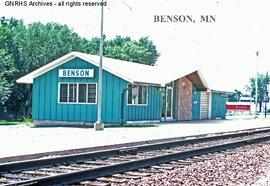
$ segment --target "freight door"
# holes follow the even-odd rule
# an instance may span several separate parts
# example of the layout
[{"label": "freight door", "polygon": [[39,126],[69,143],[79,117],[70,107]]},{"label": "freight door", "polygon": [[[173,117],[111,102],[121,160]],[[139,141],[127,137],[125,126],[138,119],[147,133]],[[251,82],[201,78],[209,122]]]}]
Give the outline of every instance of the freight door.
[{"label": "freight door", "polygon": [[225,119],[226,113],[226,98],[225,94],[221,93],[212,93],[212,102],[211,117],[212,119],[216,119],[220,118]]}]

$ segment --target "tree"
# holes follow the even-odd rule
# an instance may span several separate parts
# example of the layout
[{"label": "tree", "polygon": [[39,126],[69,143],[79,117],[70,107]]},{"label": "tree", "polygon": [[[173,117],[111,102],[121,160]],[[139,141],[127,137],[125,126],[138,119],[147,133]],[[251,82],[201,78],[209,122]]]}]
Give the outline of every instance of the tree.
[{"label": "tree", "polygon": [[[270,79],[268,75],[262,74],[258,74],[258,98],[259,108],[259,112],[261,112],[262,108],[262,103],[264,102],[266,93],[267,93],[266,86],[267,88],[267,84],[268,86],[270,82]],[[256,89],[256,77],[252,77],[251,79],[250,77],[250,86],[249,86],[251,90],[251,97],[252,95],[255,99]]]},{"label": "tree", "polygon": [[2,105],[7,101],[9,97],[11,92],[10,90],[10,86],[6,80],[1,76],[0,77],[0,104]]},{"label": "tree", "polygon": [[138,40],[140,41],[133,40],[132,41],[130,37],[126,37],[116,36],[116,38],[112,40],[106,41],[105,40],[104,47],[104,56],[122,60],[128,61],[145,64],[148,65],[154,65],[160,55],[157,51],[155,46],[151,40],[150,41],[148,37],[143,37]]},{"label": "tree", "polygon": [[238,102],[243,95],[244,94],[240,91],[236,89],[235,89],[233,94],[231,94],[228,96],[229,102]]},{"label": "tree", "polygon": [[21,25],[22,25],[20,21],[13,19],[7,20],[4,18],[0,18],[0,104],[3,104],[10,98],[14,84],[14,74],[16,74],[16,69],[14,65],[14,63],[18,53],[16,45],[13,40],[14,34]]}]

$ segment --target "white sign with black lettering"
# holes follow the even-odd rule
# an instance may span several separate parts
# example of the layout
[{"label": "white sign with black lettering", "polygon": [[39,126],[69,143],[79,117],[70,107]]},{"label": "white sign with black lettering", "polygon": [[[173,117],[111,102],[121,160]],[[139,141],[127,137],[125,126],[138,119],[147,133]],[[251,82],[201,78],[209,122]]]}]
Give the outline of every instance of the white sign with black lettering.
[{"label": "white sign with black lettering", "polygon": [[70,77],[70,78],[74,77],[83,78],[93,78],[94,76],[94,69],[59,69],[59,77]]}]

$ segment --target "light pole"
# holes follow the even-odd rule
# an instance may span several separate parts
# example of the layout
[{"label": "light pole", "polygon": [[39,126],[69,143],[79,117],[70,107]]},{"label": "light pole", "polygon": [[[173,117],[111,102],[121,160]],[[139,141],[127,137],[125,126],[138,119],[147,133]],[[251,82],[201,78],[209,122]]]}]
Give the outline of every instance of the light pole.
[{"label": "light pole", "polygon": [[95,131],[100,131],[104,130],[104,123],[102,123],[102,73],[103,53],[103,18],[104,4],[104,0],[102,0],[101,7],[101,17],[100,34],[100,55],[99,70],[99,74],[98,91],[98,113],[97,120],[94,125]]},{"label": "light pole", "polygon": [[257,60],[256,61],[256,75],[255,90],[255,118],[257,118],[257,112],[258,98],[258,61],[259,51],[256,51]]},{"label": "light pole", "polygon": [[[97,120],[94,125],[95,131],[100,131],[104,130],[104,124],[102,121],[102,81],[103,75],[102,77],[103,68],[102,70],[103,58],[103,45],[104,41],[103,36],[103,20],[104,14],[103,16],[104,10],[104,0],[102,0],[101,5],[101,16],[100,33],[100,56],[99,69],[99,73],[98,90],[98,109]],[[126,3],[123,0],[122,3],[123,3],[130,8],[130,12],[132,10],[130,6]]]}]

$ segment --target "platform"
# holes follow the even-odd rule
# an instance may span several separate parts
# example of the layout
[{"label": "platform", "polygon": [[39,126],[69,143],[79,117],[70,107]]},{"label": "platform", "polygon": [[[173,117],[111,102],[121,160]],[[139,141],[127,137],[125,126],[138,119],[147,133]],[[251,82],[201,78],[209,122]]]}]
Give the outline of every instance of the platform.
[{"label": "platform", "polygon": [[158,124],[157,127],[117,128],[107,128],[103,131],[96,131],[92,128],[65,128],[61,127],[53,128],[54,127],[46,128],[31,128],[24,125],[12,126],[0,126],[0,143],[1,149],[0,154],[0,158],[29,154],[72,149],[83,148],[107,145],[157,139],[164,138],[168,138],[201,134],[229,131],[252,128],[270,126],[270,119],[257,119],[255,120],[222,120],[200,121],[182,122],[176,123]]}]

